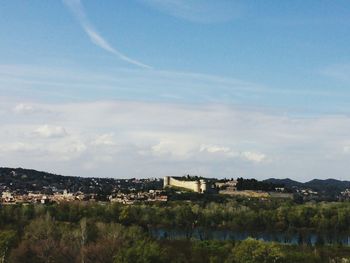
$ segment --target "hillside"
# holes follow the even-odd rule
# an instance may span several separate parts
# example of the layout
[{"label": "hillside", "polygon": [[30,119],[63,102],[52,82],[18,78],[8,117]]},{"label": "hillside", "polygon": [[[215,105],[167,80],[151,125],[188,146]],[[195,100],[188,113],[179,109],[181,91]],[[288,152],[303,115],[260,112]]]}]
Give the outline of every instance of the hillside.
[{"label": "hillside", "polygon": [[[158,189],[162,189],[163,180],[140,179],[133,178],[129,179],[99,178],[89,178],[70,176],[65,176],[28,169],[18,168],[0,168],[0,190],[9,190],[24,193],[30,191],[39,191],[49,193],[66,190],[73,192],[80,191],[86,193],[105,194],[109,194],[115,189],[128,191],[133,189],[137,190]],[[258,183],[268,185],[279,185],[284,186],[289,189],[311,189],[328,196],[338,195],[342,191],[346,189],[350,189],[350,181],[344,181],[333,179],[328,179],[324,180],[316,179],[303,183],[288,178],[284,179],[271,178],[260,182],[254,180]]]},{"label": "hillside", "polygon": [[276,184],[284,185],[286,187],[291,189],[297,187],[302,187],[303,185],[303,183],[296,181],[293,180],[288,178],[284,179],[281,179],[271,178],[263,181],[266,182]]},{"label": "hillside", "polygon": [[106,194],[110,194],[115,189],[127,190],[130,189],[148,189],[150,188],[155,189],[162,186],[162,182],[147,179],[139,180],[134,178],[130,179],[97,178],[89,178],[58,175],[29,169],[17,168],[0,168],[0,185],[1,189],[6,189],[19,192],[38,191],[49,193],[66,190],[70,192],[75,192],[80,191],[85,193]]},{"label": "hillside", "polygon": [[319,179],[314,179],[310,181],[303,183],[289,179],[290,178],[282,179],[271,178],[263,181],[278,184],[282,184],[286,187],[291,189],[296,188],[308,188],[314,190],[318,192],[331,193],[338,193],[345,190],[345,189],[350,188],[350,181],[344,181],[333,179],[327,179],[323,180]]}]

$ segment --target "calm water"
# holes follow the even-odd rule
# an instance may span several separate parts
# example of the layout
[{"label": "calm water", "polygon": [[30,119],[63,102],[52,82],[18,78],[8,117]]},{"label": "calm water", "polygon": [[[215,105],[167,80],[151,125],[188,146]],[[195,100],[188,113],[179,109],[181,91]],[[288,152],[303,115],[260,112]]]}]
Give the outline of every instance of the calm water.
[{"label": "calm water", "polygon": [[234,240],[236,241],[243,240],[249,237],[252,237],[256,239],[267,241],[271,241],[288,244],[305,244],[314,245],[318,243],[329,244],[335,244],[350,245],[350,234],[332,234],[334,233],[327,234],[305,233],[274,233],[268,232],[252,233],[244,231],[241,232],[229,230],[205,230],[197,228],[187,231],[179,229],[172,229],[156,228],[150,230],[150,234],[154,237],[158,239],[167,239],[171,240],[180,239],[185,239],[187,238],[201,240]]}]

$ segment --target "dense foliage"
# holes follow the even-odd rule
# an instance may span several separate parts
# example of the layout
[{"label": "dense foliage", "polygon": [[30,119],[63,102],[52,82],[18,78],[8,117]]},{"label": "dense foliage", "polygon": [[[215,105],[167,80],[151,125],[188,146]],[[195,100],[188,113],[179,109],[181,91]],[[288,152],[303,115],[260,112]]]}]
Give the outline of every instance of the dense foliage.
[{"label": "dense foliage", "polygon": [[255,179],[250,179],[238,178],[236,188],[237,186],[237,190],[254,190],[267,191],[267,192],[271,191],[275,191],[275,188],[278,187],[284,187],[284,184],[277,184],[270,182],[263,181],[259,181]]},{"label": "dense foliage", "polygon": [[237,198],[222,203],[216,202],[176,202],[145,204],[137,204],[130,206],[126,206],[119,204],[99,204],[79,202],[73,203],[65,203],[47,206],[19,205],[3,206],[0,210],[0,228],[12,224],[18,226],[25,225],[31,219],[48,214],[59,221],[77,223],[83,218],[90,218],[97,221],[119,223],[125,225],[137,225],[146,229],[150,227],[165,227],[187,229],[191,230],[194,226],[209,229],[219,229],[242,230],[254,232],[263,231],[274,231],[285,232],[289,230],[304,231],[342,233],[350,233],[350,202],[345,202],[296,204],[291,201],[272,199],[265,200]]},{"label": "dense foliage", "polygon": [[[64,203],[57,205],[44,206],[40,205],[4,206],[0,208],[0,262],[132,262],[137,263],[156,262],[206,262],[210,263],[219,262],[227,263],[254,262],[347,262],[339,260],[350,258],[350,248],[337,244],[329,245],[319,242],[314,246],[303,242],[298,245],[293,245],[265,242],[249,238],[243,241],[205,239],[194,239],[192,234],[196,228],[204,232],[214,228],[250,231],[252,233],[262,231],[313,231],[332,233],[337,232],[350,233],[350,203],[324,203],[299,205],[281,200],[259,200],[237,199],[222,203],[197,203],[171,202],[167,204],[144,204],[127,206],[118,204],[80,203]],[[161,239],[150,236],[150,228],[165,228],[180,229],[187,232],[187,238],[179,239]]]}]

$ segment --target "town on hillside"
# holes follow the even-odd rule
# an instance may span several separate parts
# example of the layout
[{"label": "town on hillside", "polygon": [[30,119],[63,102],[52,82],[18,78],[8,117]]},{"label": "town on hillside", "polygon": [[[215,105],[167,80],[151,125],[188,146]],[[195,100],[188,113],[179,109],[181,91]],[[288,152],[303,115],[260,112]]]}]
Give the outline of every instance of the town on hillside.
[{"label": "town on hillside", "polygon": [[43,204],[79,201],[84,202],[114,202],[126,204],[132,204],[138,202],[165,202],[169,200],[197,200],[201,198],[213,198],[239,196],[259,199],[278,198],[293,199],[300,202],[330,200],[342,201],[350,199],[350,187],[348,182],[334,181],[332,185],[328,182],[323,182],[328,187],[322,187],[322,181],[303,183],[290,180],[284,180],[272,179],[261,181],[254,179],[233,178],[229,179],[205,178],[204,177],[187,175],[183,176],[165,176],[164,178],[130,179],[100,178],[88,178],[59,175],[19,168],[0,168],[0,193],[2,204],[35,203]]}]

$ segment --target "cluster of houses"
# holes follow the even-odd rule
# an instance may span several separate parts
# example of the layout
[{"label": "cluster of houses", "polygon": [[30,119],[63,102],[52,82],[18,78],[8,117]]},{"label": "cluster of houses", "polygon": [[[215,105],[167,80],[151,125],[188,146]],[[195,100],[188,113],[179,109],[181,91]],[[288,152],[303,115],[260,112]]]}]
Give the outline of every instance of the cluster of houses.
[{"label": "cluster of houses", "polygon": [[350,199],[350,189],[345,189],[345,190],[341,192],[341,197],[348,200]]},{"label": "cluster of houses", "polygon": [[311,189],[297,189],[296,192],[303,196],[308,197],[317,196],[318,194],[318,192]]},{"label": "cluster of houses", "polygon": [[164,191],[160,190],[150,190],[147,192],[141,192],[125,194],[123,193],[119,193],[111,195],[109,197],[110,202],[116,202],[126,204],[133,204],[136,202],[164,202],[168,201],[168,197]]},{"label": "cluster of houses", "polygon": [[81,192],[72,193],[68,193],[66,189],[62,192],[57,192],[51,195],[46,194],[42,193],[29,192],[26,194],[18,194],[14,192],[8,191],[3,191],[1,195],[1,203],[4,204],[30,203],[40,203],[44,204],[51,203],[57,203],[69,201],[76,201],[93,200],[94,196],[92,195],[87,196]]},{"label": "cluster of houses", "polygon": [[229,194],[237,191],[237,180],[231,179],[233,180],[220,181],[216,182],[215,185],[219,190],[219,193],[224,194]]},{"label": "cluster of houses", "polygon": [[[85,194],[81,192],[69,193],[66,189],[62,192],[57,192],[53,194],[36,193],[30,192],[26,194],[16,194],[15,192],[7,191],[3,191],[1,194],[1,204],[11,204],[30,203],[34,204],[39,203],[43,204],[56,203],[68,202],[79,201],[96,201],[96,194]],[[132,204],[136,202],[143,201],[147,202],[162,201],[167,201],[168,199],[167,195],[163,191],[157,190],[151,190],[148,192],[141,192],[125,194],[123,193],[118,193],[107,196],[110,202],[116,202],[126,204]]]}]

